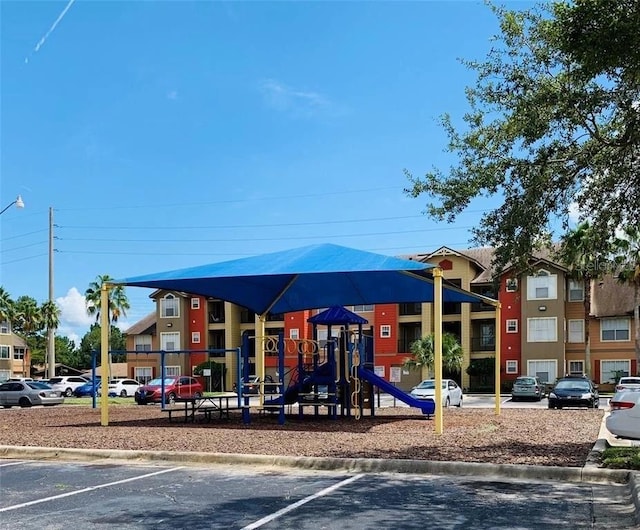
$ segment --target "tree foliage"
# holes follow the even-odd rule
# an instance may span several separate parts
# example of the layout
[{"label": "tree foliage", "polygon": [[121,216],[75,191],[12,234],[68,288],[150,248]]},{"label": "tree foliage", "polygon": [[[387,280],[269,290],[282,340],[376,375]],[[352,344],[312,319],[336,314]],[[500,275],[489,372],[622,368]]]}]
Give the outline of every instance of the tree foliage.
[{"label": "tree foliage", "polygon": [[640,18],[638,1],[578,0],[574,2],[552,2],[524,11],[514,11],[501,7],[491,6],[500,23],[500,32],[486,58],[480,61],[467,60],[463,63],[477,73],[477,83],[466,90],[469,109],[464,116],[464,126],[456,127],[448,113],[442,117],[442,124],[449,138],[448,151],[456,155],[457,161],[449,170],[434,168],[421,178],[406,172],[410,182],[407,192],[411,197],[428,196],[427,213],[438,220],[453,221],[475,198],[500,194],[505,198],[499,207],[484,214],[474,233],[474,242],[494,246],[497,270],[510,263],[526,269],[528,259],[535,250],[547,244],[555,222],[559,219],[565,232],[569,227],[569,211],[577,205],[583,220],[591,220],[593,245],[601,250],[607,247],[618,226],[637,225],[640,208]]},{"label": "tree foliage", "polygon": [[[406,358],[403,363],[404,367],[411,370],[420,369],[425,366],[431,372],[435,365],[435,347],[434,349],[435,335],[432,333],[415,341],[410,344],[410,350],[412,357]],[[444,370],[452,372],[460,371],[463,360],[463,350],[456,336],[450,333],[445,332],[442,336],[442,365]]]}]

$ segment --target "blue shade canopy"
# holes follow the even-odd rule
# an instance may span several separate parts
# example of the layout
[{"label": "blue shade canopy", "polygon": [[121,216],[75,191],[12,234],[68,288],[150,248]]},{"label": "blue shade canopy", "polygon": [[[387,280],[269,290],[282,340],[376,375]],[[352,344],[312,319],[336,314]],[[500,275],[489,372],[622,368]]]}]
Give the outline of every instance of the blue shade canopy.
[{"label": "blue shade canopy", "polygon": [[[218,263],[116,280],[114,284],[185,292],[228,301],[247,308],[258,314],[279,313],[341,305],[365,305],[389,303],[433,302],[433,282],[427,271],[433,267],[429,264],[387,256],[331,244],[320,244]],[[446,302],[479,302],[482,298],[457,288],[444,287],[442,299]]]},{"label": "blue shade canopy", "polygon": [[335,325],[364,324],[368,323],[368,320],[353,312],[341,306],[335,306],[327,309],[307,319],[309,323],[324,325]]}]

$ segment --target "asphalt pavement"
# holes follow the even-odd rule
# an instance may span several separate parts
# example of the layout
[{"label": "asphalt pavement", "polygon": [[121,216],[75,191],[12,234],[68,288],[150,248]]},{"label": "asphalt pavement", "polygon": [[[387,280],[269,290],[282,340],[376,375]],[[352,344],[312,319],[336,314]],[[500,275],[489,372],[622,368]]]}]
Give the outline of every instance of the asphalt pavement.
[{"label": "asphalt pavement", "polygon": [[[526,529],[640,528],[640,473],[597,468],[595,455],[609,444],[626,445],[609,434],[603,422],[592,457],[584,468],[572,468],[377,459],[306,458],[141,451],[118,451],[0,446],[0,529],[65,529],[74,524],[89,529],[111,527],[126,529],[201,528],[247,529],[259,528],[300,529],[440,529]],[[493,396],[465,396],[464,407],[485,407],[495,405]],[[380,395],[380,406],[403,406],[388,395]],[[531,407],[547,407],[544,402],[532,402]],[[507,396],[501,406],[513,406]]]}]

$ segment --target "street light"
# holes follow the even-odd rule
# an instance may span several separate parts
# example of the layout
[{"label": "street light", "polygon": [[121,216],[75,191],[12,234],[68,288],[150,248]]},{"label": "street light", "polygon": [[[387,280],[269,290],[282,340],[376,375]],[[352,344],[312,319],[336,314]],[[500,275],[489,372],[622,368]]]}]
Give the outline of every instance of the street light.
[{"label": "street light", "polygon": [[15,204],[17,208],[24,208],[25,205],[21,197],[21,195],[18,195],[17,198],[0,211],[0,215],[2,214],[12,206]]}]

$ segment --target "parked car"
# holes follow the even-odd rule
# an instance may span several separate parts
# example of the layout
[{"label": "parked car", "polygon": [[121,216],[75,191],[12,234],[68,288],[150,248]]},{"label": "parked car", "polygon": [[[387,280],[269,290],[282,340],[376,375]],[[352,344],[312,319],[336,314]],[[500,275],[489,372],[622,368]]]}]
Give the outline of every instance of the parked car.
[{"label": "parked car", "polygon": [[73,390],[73,395],[76,397],[84,397],[88,396],[90,397],[97,396],[99,393],[101,385],[101,379],[96,379],[98,380],[88,382],[84,384],[79,386]]},{"label": "parked car", "polygon": [[[462,405],[463,397],[463,393],[461,388],[454,380],[448,379],[442,379],[442,405],[445,407],[452,405],[459,407]],[[435,401],[435,380],[431,379],[428,379],[421,382],[410,391],[410,395],[417,399],[428,400]]]},{"label": "parked car", "polygon": [[81,376],[59,376],[50,378],[49,383],[53,390],[59,390],[64,396],[70,397],[73,395],[73,391],[80,386],[86,384],[89,380]]},{"label": "parked car", "polygon": [[115,379],[108,382],[108,392],[110,396],[129,397],[133,397],[137,391],[142,385],[139,381],[132,379]]},{"label": "parked car", "polygon": [[0,405],[6,408],[11,408],[12,406],[29,407],[36,405],[52,406],[64,403],[64,398],[60,391],[40,388],[41,384],[25,381],[13,381],[0,384]]},{"label": "parked car", "polygon": [[640,377],[635,376],[624,376],[626,377],[621,377],[615,387],[615,392],[630,391],[640,391]]},{"label": "parked car", "polygon": [[519,376],[514,382],[511,393],[512,401],[517,401],[523,398],[532,399],[539,401],[545,396],[545,386],[538,377],[528,376]]},{"label": "parked car", "polygon": [[[247,394],[253,394],[251,395],[259,394],[260,390],[260,378],[257,376],[251,376],[247,385],[244,386],[244,393]],[[278,392],[278,388],[273,379],[269,374],[265,376],[264,392],[265,394]]]},{"label": "parked car", "polygon": [[610,408],[610,413],[605,420],[605,424],[610,433],[621,438],[640,439],[640,391],[628,391],[616,392],[609,402]]},{"label": "parked car", "polygon": [[[203,394],[203,388],[199,381],[193,377],[185,376],[169,376],[164,378],[165,403],[174,403],[177,398],[200,398]],[[139,388],[134,395],[135,401],[140,405],[151,403],[162,403],[162,378],[156,378]]]},{"label": "parked car", "polygon": [[576,407],[585,406],[589,408],[599,408],[599,395],[597,386],[587,377],[565,377],[558,380],[549,394],[548,399],[548,409],[556,408],[560,409],[564,407]]}]

